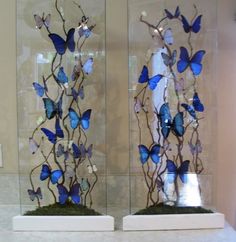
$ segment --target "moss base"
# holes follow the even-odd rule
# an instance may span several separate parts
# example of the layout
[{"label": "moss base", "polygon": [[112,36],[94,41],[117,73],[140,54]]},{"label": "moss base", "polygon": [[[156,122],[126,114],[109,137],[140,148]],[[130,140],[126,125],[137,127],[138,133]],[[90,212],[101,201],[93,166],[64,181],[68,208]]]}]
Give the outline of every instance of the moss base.
[{"label": "moss base", "polygon": [[64,205],[58,204],[60,203],[56,203],[46,206],[37,208],[37,209],[32,211],[28,211],[23,215],[28,216],[83,216],[85,215],[87,216],[102,215],[94,210],[82,205],[78,205],[70,203],[68,203]]},{"label": "moss base", "polygon": [[202,207],[183,207],[169,206],[162,203],[140,210],[133,215],[145,215],[170,214],[194,214],[209,213],[213,213],[213,211],[206,209]]}]

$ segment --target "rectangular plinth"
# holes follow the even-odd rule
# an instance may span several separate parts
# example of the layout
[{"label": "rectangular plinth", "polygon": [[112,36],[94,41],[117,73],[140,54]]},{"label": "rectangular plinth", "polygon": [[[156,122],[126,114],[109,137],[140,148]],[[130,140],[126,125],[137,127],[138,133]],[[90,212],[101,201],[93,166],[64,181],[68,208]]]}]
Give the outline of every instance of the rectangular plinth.
[{"label": "rectangular plinth", "polygon": [[13,230],[16,231],[114,231],[114,219],[112,216],[108,216],[104,215],[105,216],[15,216],[13,219]]},{"label": "rectangular plinth", "polygon": [[207,229],[220,228],[224,228],[224,214],[218,213],[211,213],[207,214],[184,214],[162,215],[130,215],[123,218],[123,231],[131,231],[152,230],[176,230],[199,229]]}]

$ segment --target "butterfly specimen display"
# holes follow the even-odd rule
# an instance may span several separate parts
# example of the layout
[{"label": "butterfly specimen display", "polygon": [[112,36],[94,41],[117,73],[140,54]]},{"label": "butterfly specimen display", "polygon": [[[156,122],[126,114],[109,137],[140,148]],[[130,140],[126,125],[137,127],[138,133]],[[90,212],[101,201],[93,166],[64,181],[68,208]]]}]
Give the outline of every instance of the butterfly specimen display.
[{"label": "butterfly specimen display", "polygon": [[[178,5],[174,11],[167,9],[163,11],[164,17],[154,23],[149,23],[144,14],[140,15],[140,22],[148,28],[150,36],[155,43],[153,54],[146,58],[146,63],[140,63],[138,72],[136,78],[135,89],[137,94],[134,95],[133,109],[134,119],[138,129],[132,127],[132,136],[138,149],[133,149],[134,159],[139,164],[144,177],[144,182],[147,189],[146,200],[146,208],[152,207],[162,203],[171,204],[174,206],[179,206],[181,197],[180,191],[189,185],[189,176],[192,174],[198,175],[202,173],[203,169],[203,162],[200,157],[203,151],[203,147],[201,142],[199,129],[205,108],[201,99],[202,97],[198,91],[199,82],[198,78],[203,72],[206,50],[196,50],[194,43],[195,37],[201,30],[203,16],[198,14],[198,8],[194,5],[194,15],[190,20],[182,13],[181,9]],[[160,48],[156,48],[156,39],[158,39]],[[149,72],[157,73],[150,78]],[[153,32],[159,37],[153,38]],[[137,59],[141,56],[139,50]],[[137,70],[132,69],[132,74]]]},{"label": "butterfly specimen display", "polygon": [[[60,205],[67,206],[75,205],[82,209],[90,209],[93,203],[93,198],[92,193],[98,181],[97,166],[93,160],[94,150],[93,144],[89,144],[89,140],[92,135],[87,136],[91,131],[91,119],[96,118],[91,116],[92,108],[85,108],[91,105],[89,98],[87,100],[85,95],[89,94],[86,88],[89,83],[90,86],[90,78],[97,70],[93,68],[96,61],[96,55],[85,49],[87,41],[92,39],[94,35],[93,30],[96,24],[91,24],[90,18],[86,16],[81,6],[74,2],[77,20],[74,24],[64,18],[65,15],[62,8],[59,4],[58,0],[55,0],[55,12],[58,16],[62,24],[58,25],[51,14],[35,14],[34,17],[36,28],[41,31],[44,36],[48,37],[48,47],[52,49],[50,61],[47,68],[39,68],[40,74],[42,78],[32,83],[34,96],[40,104],[42,108],[40,116],[37,120],[37,125],[33,131],[29,139],[29,149],[31,154],[35,159],[35,166],[31,169],[29,177],[31,187],[27,191],[30,201],[35,202],[41,207],[41,199],[45,203],[50,196],[54,201],[54,205]],[[78,14],[78,9],[82,16]]]}]

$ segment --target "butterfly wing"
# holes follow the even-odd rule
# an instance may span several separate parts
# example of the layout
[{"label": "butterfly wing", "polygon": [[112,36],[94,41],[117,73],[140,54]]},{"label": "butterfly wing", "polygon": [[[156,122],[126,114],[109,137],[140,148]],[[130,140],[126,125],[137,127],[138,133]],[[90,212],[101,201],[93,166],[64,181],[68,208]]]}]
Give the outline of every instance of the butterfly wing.
[{"label": "butterfly wing", "polygon": [[79,147],[75,144],[73,142],[72,146],[73,152],[73,156],[76,160],[77,159],[81,157],[81,153]]},{"label": "butterfly wing", "polygon": [[35,190],[29,189],[27,190],[30,200],[33,201],[34,201],[36,197],[36,195],[34,191]]},{"label": "butterfly wing", "polygon": [[93,58],[88,58],[86,62],[84,63],[83,68],[82,68],[85,73],[87,74],[91,74],[93,70],[93,62],[94,64]]},{"label": "butterfly wing", "polygon": [[84,87],[82,86],[78,91],[78,95],[83,101],[84,97]]},{"label": "butterfly wing", "polygon": [[184,134],[185,129],[184,128],[184,123],[183,112],[180,112],[176,114],[173,121],[172,127],[174,132],[177,136],[182,137]]},{"label": "butterfly wing", "polygon": [[43,166],[42,164],[42,167],[40,175],[40,179],[41,181],[45,180],[50,177],[51,173],[51,171],[48,165],[44,164]]},{"label": "butterfly wing", "polygon": [[51,39],[56,50],[59,55],[63,55],[65,53],[66,49],[66,44],[65,40],[58,35],[54,33],[52,33],[48,35],[50,39]]},{"label": "butterfly wing", "polygon": [[79,204],[80,202],[79,188],[79,184],[77,183],[75,184],[71,187],[70,192],[69,194],[72,200],[75,204]]},{"label": "butterfly wing", "polygon": [[151,78],[148,82],[148,83],[150,90],[154,90],[157,86],[157,85],[163,77],[164,76],[159,74]]},{"label": "butterfly wing", "polygon": [[89,128],[90,122],[90,118],[92,110],[90,109],[89,109],[85,111],[82,116],[81,121],[81,125],[84,130],[87,130]]},{"label": "butterfly wing", "polygon": [[41,128],[41,131],[46,135],[48,139],[52,144],[56,144],[57,138],[56,134],[55,134],[51,131],[50,130],[45,128]]},{"label": "butterfly wing", "polygon": [[80,185],[82,190],[85,191],[89,190],[89,186],[88,179],[86,179],[82,178]]},{"label": "butterfly wing", "polygon": [[169,19],[173,19],[175,17],[173,15],[169,10],[165,9],[164,10],[166,14],[166,17]]},{"label": "butterfly wing", "polygon": [[160,120],[161,130],[162,134],[165,139],[169,136],[171,126],[172,118],[170,112],[169,106],[168,103],[164,103],[161,107],[159,112]]},{"label": "butterfly wing", "polygon": [[60,67],[57,75],[57,79],[59,83],[63,85],[67,83],[68,83],[68,78],[65,73],[64,70],[64,68],[62,67]]},{"label": "butterfly wing", "polygon": [[180,47],[180,59],[177,64],[177,69],[179,73],[181,73],[185,71],[189,65],[190,64],[190,60],[188,52],[186,48],[184,47]]},{"label": "butterfly wing", "polygon": [[149,75],[147,66],[144,65],[138,81],[140,83],[145,83],[149,81]]},{"label": "butterfly wing", "polygon": [[84,145],[85,144],[80,144],[79,148],[80,150],[81,156],[82,158],[86,158],[86,149]]},{"label": "butterfly wing", "polygon": [[77,91],[73,88],[71,88],[71,95],[72,95],[74,100],[77,102],[78,100],[78,95]]},{"label": "butterfly wing", "polygon": [[43,98],[44,106],[46,114],[46,116],[48,119],[52,119],[55,115],[56,114],[55,103],[49,98]]},{"label": "butterfly wing", "polygon": [[139,145],[138,148],[139,148],[140,160],[142,164],[144,164],[148,161],[149,155],[149,149],[144,145]]},{"label": "butterfly wing", "polygon": [[181,19],[183,26],[185,32],[188,33],[192,30],[191,29],[192,25],[191,27],[188,21],[185,17],[186,16],[181,15]]},{"label": "butterfly wing", "polygon": [[61,170],[53,170],[55,171],[51,172],[50,181],[51,179],[52,184],[54,184],[58,183],[59,179],[62,177],[63,173],[63,171]]},{"label": "butterfly wing", "polygon": [[180,16],[180,9],[178,5],[176,8],[174,17],[177,18]]},{"label": "butterfly wing", "polygon": [[191,105],[189,105],[185,103],[181,104],[181,105],[194,119],[198,118],[196,116],[196,113],[194,107]]},{"label": "butterfly wing", "polygon": [[205,56],[205,51],[203,50],[199,50],[201,51],[197,51],[192,58],[190,62],[190,67],[194,75],[196,76],[200,74],[202,70],[202,64],[201,64],[204,54]]},{"label": "butterfly wing", "polygon": [[41,189],[39,186],[36,191],[36,194],[39,199],[42,199],[43,198],[42,194]]},{"label": "butterfly wing", "polygon": [[41,97],[44,95],[45,91],[44,87],[39,84],[40,83],[34,82],[33,81],[33,86],[35,90],[37,95]]},{"label": "butterfly wing", "polygon": [[62,118],[63,112],[62,107],[63,93],[62,94],[57,104],[56,105],[56,109],[55,107],[56,112],[59,116],[60,120]]},{"label": "butterfly wing", "polygon": [[177,177],[177,168],[175,164],[172,160],[167,160],[166,162],[167,167],[166,167],[168,172],[167,175],[168,182],[171,183],[175,182],[175,181]]},{"label": "butterfly wing", "polygon": [[74,52],[75,50],[75,46],[74,35],[75,29],[73,28],[71,28],[68,32],[66,40],[66,44],[68,48],[71,52]]},{"label": "butterfly wing", "polygon": [[197,112],[203,112],[204,110],[204,106],[201,102],[198,96],[198,94],[199,93],[195,92],[193,98],[193,103],[192,104],[194,108]]},{"label": "butterfly wing", "polygon": [[50,27],[51,19],[51,14],[48,14],[45,19],[44,22],[45,25],[48,29]]},{"label": "butterfly wing", "polygon": [[32,138],[29,138],[29,145],[31,153],[34,154],[36,153],[39,147],[39,146],[36,141]]},{"label": "butterfly wing", "polygon": [[56,132],[56,136],[60,138],[64,138],[64,133],[60,126],[60,122],[59,118],[56,118],[55,127]]},{"label": "butterfly wing", "polygon": [[87,154],[89,159],[91,159],[92,155],[93,144],[90,144],[87,150]]},{"label": "butterfly wing", "polygon": [[65,153],[64,149],[64,146],[61,144],[59,144],[57,148],[56,156],[59,157],[60,157]]},{"label": "butterfly wing", "polygon": [[173,34],[171,28],[169,28],[165,30],[163,37],[164,38],[164,42],[168,45],[173,45],[174,41]]},{"label": "butterfly wing", "polygon": [[76,129],[78,126],[80,122],[80,119],[78,115],[75,111],[74,109],[70,108],[69,111],[70,125],[72,129]]},{"label": "butterfly wing", "polygon": [[150,155],[150,156],[152,160],[155,164],[158,164],[160,160],[160,145],[155,145],[151,148]]},{"label": "butterfly wing", "polygon": [[69,196],[69,192],[67,191],[66,187],[65,187],[62,185],[58,184],[57,187],[59,195],[59,203],[63,205],[64,204],[65,204]]},{"label": "butterfly wing", "polygon": [[194,22],[191,29],[193,31],[191,32],[198,33],[200,31],[201,27],[201,21],[202,15],[199,15]]},{"label": "butterfly wing", "polygon": [[186,175],[188,172],[190,162],[191,161],[187,160],[183,162],[178,169],[178,170],[177,172],[179,176],[181,181],[183,182],[181,183],[187,183],[187,177]]},{"label": "butterfly wing", "polygon": [[35,14],[34,13],[35,25],[36,23],[36,28],[41,29],[44,23],[43,20],[39,15]]}]

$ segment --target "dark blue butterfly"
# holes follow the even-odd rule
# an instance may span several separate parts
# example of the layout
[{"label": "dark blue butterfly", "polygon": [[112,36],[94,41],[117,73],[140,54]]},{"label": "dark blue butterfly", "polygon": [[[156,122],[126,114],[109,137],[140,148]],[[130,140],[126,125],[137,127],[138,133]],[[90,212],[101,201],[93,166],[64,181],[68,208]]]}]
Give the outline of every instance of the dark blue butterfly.
[{"label": "dark blue butterfly", "polygon": [[199,15],[195,20],[192,25],[190,25],[187,19],[182,15],[181,14],[181,18],[184,30],[187,33],[191,32],[198,33],[200,31],[201,27],[201,21],[202,15]]},{"label": "dark blue butterfly", "polygon": [[184,71],[189,67],[195,76],[199,75],[201,73],[202,69],[202,64],[201,64],[204,54],[205,56],[205,52],[204,50],[200,50],[198,51],[190,58],[188,51],[185,47],[180,47],[180,59],[177,64],[177,68],[179,73],[185,72]]},{"label": "dark blue butterfly", "polygon": [[57,75],[57,79],[60,84],[64,85],[68,83],[68,78],[65,73],[64,70],[64,68],[62,67],[60,67]]},{"label": "dark blue butterfly", "polygon": [[174,14],[172,14],[169,10],[165,9],[164,12],[165,10],[166,16],[169,20],[170,19],[178,18],[180,15],[180,10],[178,5],[177,7]]},{"label": "dark blue butterfly", "polygon": [[184,161],[180,166],[180,167],[177,168],[175,164],[172,160],[167,160],[167,172],[168,170],[167,178],[169,183],[172,183],[176,181],[178,175],[183,184],[184,183],[187,183],[187,178],[186,174],[188,173],[190,161],[188,160]]},{"label": "dark blue butterfly", "polygon": [[79,148],[76,144],[73,143],[72,145],[73,153],[73,157],[76,159],[81,158],[81,152]]},{"label": "dark blue butterfly", "polygon": [[43,98],[44,106],[46,114],[46,117],[49,119],[51,119],[55,117],[55,115],[58,115],[61,119],[62,117],[63,112],[62,107],[62,94],[58,102],[56,103],[52,100],[49,98]]},{"label": "dark blue butterfly", "polygon": [[61,170],[57,170],[51,171],[51,170],[47,164],[44,164],[42,167],[41,173],[40,176],[40,180],[42,181],[47,179],[50,178],[51,183],[54,184],[58,183],[59,179],[62,177],[63,173],[63,171]]},{"label": "dark blue butterfly", "polygon": [[170,131],[172,130],[177,136],[181,137],[185,134],[184,133],[185,130],[183,125],[184,125],[183,113],[182,112],[178,112],[175,116],[172,122],[172,119],[168,103],[165,103],[161,106],[159,114],[160,120],[161,130],[162,134],[165,139],[168,138]]},{"label": "dark blue butterfly", "polygon": [[81,86],[78,91],[78,92],[74,89],[76,88],[71,88],[71,93],[73,97],[73,99],[77,102],[78,101],[78,97],[81,97],[79,98],[84,99],[84,90],[83,86]]},{"label": "dark blue butterfly", "polygon": [[35,90],[37,95],[41,97],[44,95],[45,91],[45,87],[44,87],[38,83],[37,82],[33,82],[33,86]]},{"label": "dark blue butterfly", "polygon": [[63,205],[64,204],[66,203],[69,198],[71,198],[71,199],[75,204],[79,204],[80,202],[79,188],[79,184],[77,183],[71,187],[69,191],[67,189],[65,186],[59,184],[57,185],[59,196],[59,203]]},{"label": "dark blue butterfly", "polygon": [[90,118],[92,110],[90,109],[89,109],[83,113],[81,117],[76,113],[74,109],[70,108],[69,111],[70,124],[72,129],[75,129],[79,126],[77,125],[81,125],[84,130],[87,130],[89,128],[90,122]]},{"label": "dark blue butterfly", "polygon": [[74,35],[75,29],[73,28],[71,28],[68,32],[65,40],[61,37],[58,35],[54,33],[49,34],[49,38],[51,39],[58,54],[62,55],[66,52],[67,48],[72,52],[76,51],[75,50],[75,46]]},{"label": "dark blue butterfly", "polygon": [[160,160],[160,145],[155,144],[155,145],[152,146],[151,150],[150,150],[144,145],[140,145],[138,146],[139,150],[140,158],[141,163],[144,164],[148,161],[149,157],[150,157],[153,162],[153,163],[158,164]]},{"label": "dark blue butterfly", "polygon": [[61,144],[59,144],[57,148],[56,156],[58,157],[62,157],[60,156],[64,155],[64,159],[65,161],[68,160],[69,156],[69,152],[66,150],[65,149],[63,145]]},{"label": "dark blue butterfly", "polygon": [[55,123],[55,127],[56,133],[54,133],[48,129],[44,128],[41,128],[41,131],[46,135],[48,139],[51,143],[56,144],[57,140],[57,137],[62,138],[64,138],[64,133],[60,126],[60,122],[58,118],[57,118]]},{"label": "dark blue butterfly", "polygon": [[196,117],[196,113],[195,111],[199,112],[203,112],[204,110],[204,106],[201,102],[198,96],[198,94],[199,93],[195,92],[193,98],[193,100],[192,105],[187,104],[185,103],[181,104],[182,108],[183,106],[185,110],[195,119],[198,117]]},{"label": "dark blue butterfly", "polygon": [[153,77],[149,79],[149,75],[147,66],[144,65],[138,81],[140,83],[145,83],[147,82],[150,89],[153,90],[154,90],[159,82],[163,77],[163,75],[156,75]]}]

